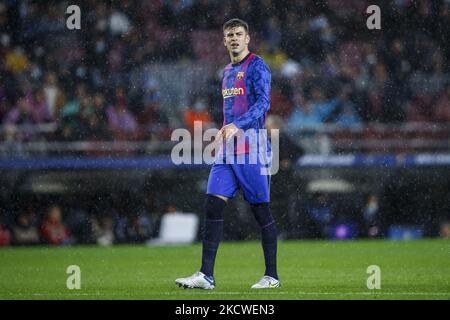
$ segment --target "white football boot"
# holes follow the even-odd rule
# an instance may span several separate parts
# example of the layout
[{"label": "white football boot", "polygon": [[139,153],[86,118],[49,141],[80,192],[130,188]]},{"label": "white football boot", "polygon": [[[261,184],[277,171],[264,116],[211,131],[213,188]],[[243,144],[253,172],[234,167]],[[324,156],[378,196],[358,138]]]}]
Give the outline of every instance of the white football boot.
[{"label": "white football boot", "polygon": [[250,288],[255,289],[275,288],[280,288],[281,286],[281,285],[280,281],[272,277],[264,275],[259,282],[255,284]]},{"label": "white football boot", "polygon": [[188,288],[193,289],[193,288],[208,289],[214,289],[215,287],[215,281],[213,277],[209,277],[204,274],[205,273],[199,272],[195,272],[192,276],[184,278],[179,278],[175,280],[175,283],[180,287]]}]

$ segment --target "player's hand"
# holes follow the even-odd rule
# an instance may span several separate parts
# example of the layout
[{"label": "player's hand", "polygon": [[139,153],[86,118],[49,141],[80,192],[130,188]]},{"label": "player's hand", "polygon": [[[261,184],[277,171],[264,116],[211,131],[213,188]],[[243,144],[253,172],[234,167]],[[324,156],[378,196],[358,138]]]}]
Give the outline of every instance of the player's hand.
[{"label": "player's hand", "polygon": [[226,125],[220,129],[219,133],[218,134],[218,138],[221,139],[225,138],[226,141],[233,137],[235,135],[239,132],[239,128],[233,123],[229,123],[231,124]]}]

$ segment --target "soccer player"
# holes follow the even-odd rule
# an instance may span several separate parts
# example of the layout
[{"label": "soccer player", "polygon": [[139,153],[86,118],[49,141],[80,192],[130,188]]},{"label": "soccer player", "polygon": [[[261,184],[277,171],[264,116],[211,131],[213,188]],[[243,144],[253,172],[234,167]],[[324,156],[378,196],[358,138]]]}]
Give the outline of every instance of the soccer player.
[{"label": "soccer player", "polygon": [[[233,149],[233,156],[244,155],[245,159],[244,163],[237,161],[215,161],[210,172],[204,209],[205,215],[205,220],[202,243],[202,263],[200,271],[187,278],[180,278],[175,280],[176,284],[185,288],[213,289],[215,286],[214,267],[216,255],[223,232],[223,212],[228,200],[236,195],[239,188],[243,191],[244,199],[248,202],[261,230],[261,238],[265,261],[265,275],[251,288],[277,288],[281,286],[278,276],[276,260],[277,250],[277,231],[275,221],[269,209],[270,195],[270,174],[262,174],[262,168],[270,166],[270,162],[260,161],[259,157],[256,163],[249,161],[250,145],[248,141]],[[224,43],[230,55],[231,63],[226,66],[223,73],[222,88],[224,121],[216,139],[232,140],[238,133],[247,132],[251,129],[257,132],[265,127],[265,117],[270,107],[271,72],[262,58],[250,52],[248,48],[250,40],[247,23],[239,19],[231,19],[223,25]],[[270,142],[266,140],[267,150],[270,151]],[[228,150],[225,151],[224,158],[229,156]],[[229,146],[227,142],[225,149]]]}]

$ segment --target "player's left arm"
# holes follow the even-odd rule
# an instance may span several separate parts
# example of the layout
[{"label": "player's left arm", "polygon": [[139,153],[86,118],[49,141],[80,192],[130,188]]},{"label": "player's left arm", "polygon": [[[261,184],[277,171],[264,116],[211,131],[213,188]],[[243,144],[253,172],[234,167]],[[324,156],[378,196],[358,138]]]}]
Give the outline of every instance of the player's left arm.
[{"label": "player's left arm", "polygon": [[258,60],[253,67],[253,70],[251,70],[252,84],[254,88],[256,96],[256,102],[249,106],[248,110],[234,121],[236,127],[245,131],[251,126],[252,122],[262,117],[265,113],[269,111],[270,107],[271,74],[270,70],[266,63],[262,60]]}]

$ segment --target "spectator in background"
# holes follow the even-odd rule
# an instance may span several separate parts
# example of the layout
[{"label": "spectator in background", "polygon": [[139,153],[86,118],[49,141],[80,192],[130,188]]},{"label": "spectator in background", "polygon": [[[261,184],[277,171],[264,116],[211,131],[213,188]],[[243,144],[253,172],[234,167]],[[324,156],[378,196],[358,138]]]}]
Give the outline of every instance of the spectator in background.
[{"label": "spectator in background", "polygon": [[52,119],[45,101],[45,96],[43,90],[35,90],[34,94],[21,97],[18,102],[17,107],[10,111],[6,120],[7,123],[12,124],[39,124],[51,121]]},{"label": "spectator in background", "polygon": [[384,63],[379,61],[373,68],[373,76],[369,78],[367,90],[369,98],[369,108],[367,111],[367,117],[369,121],[375,121],[384,123],[402,119],[404,117],[402,107],[403,101],[401,101],[400,88],[396,87]]},{"label": "spectator in background", "polygon": [[84,136],[90,140],[110,140],[110,135],[108,129],[108,116],[106,111],[105,98],[102,93],[98,92],[94,96],[93,100],[92,111],[86,113],[84,118],[83,125]]},{"label": "spectator in background", "polygon": [[86,85],[83,83],[81,83],[76,86],[75,95],[68,103],[63,106],[61,114],[61,118],[69,118],[78,115],[80,111],[80,105],[82,101],[86,96],[87,98]]},{"label": "spectator in background", "polygon": [[130,29],[132,25],[129,19],[126,14],[122,12],[118,9],[117,8],[113,8],[110,16],[109,17],[109,23],[110,33],[114,36],[118,36],[126,34]]},{"label": "spectator in background", "polygon": [[287,125],[288,130],[292,133],[297,132],[302,129],[313,129],[319,126],[323,123],[322,119],[318,111],[315,107],[311,102],[306,100],[300,92],[295,92],[293,96],[293,101],[295,108],[288,120]]},{"label": "spectator in background", "polygon": [[366,204],[363,209],[363,215],[364,235],[370,237],[375,237],[379,236],[381,232],[380,228],[379,205],[379,199],[377,195],[372,194],[368,196]]},{"label": "spectator in background", "polygon": [[115,243],[114,225],[112,216],[108,214],[104,214],[97,217],[92,218],[93,233],[93,237],[97,244],[104,245],[111,245]]},{"label": "spectator in background", "polygon": [[152,74],[145,74],[144,76],[142,88],[143,92],[142,101],[145,106],[148,106],[157,101],[161,101],[161,94],[158,81]]},{"label": "spectator in background", "polygon": [[22,140],[30,140],[37,137],[38,133],[35,132],[31,126],[38,124],[40,120],[39,113],[34,112],[32,109],[33,108],[31,98],[23,96],[18,99],[17,105],[8,113],[4,120],[4,124],[9,125],[25,126],[16,137]]},{"label": "spectator in background", "polygon": [[[162,214],[165,208],[162,197],[160,195],[160,189],[164,186],[164,182],[161,181],[161,178],[157,173],[145,182],[145,188],[142,194],[142,198],[140,203],[138,207],[140,212],[148,216],[152,225],[152,232],[150,236],[155,237],[158,230],[157,226],[159,225]],[[162,183],[163,185],[159,184]]]},{"label": "spectator in background", "polygon": [[208,111],[208,107],[205,98],[201,97],[197,97],[194,101],[192,107],[185,110],[184,115],[184,119],[186,127],[190,130],[194,130],[194,121],[200,121],[202,124],[203,131],[204,130],[214,127],[214,123],[213,119],[211,115]]},{"label": "spectator in background", "polygon": [[118,140],[125,140],[134,139],[137,134],[137,122],[132,113],[127,109],[125,93],[122,88],[117,88],[116,93],[115,104],[108,107],[107,112],[109,124],[109,128],[112,133],[113,137]]},{"label": "spectator in background", "polygon": [[384,54],[385,56],[386,64],[389,68],[396,84],[401,85],[407,82],[412,68],[404,41],[399,38],[395,38],[390,45],[390,49]]},{"label": "spectator in background", "polygon": [[60,87],[58,81],[56,72],[49,72],[46,76],[46,81],[43,87],[45,98],[46,104],[47,102],[49,112],[52,119],[60,119],[60,114],[62,109],[65,104],[66,100],[64,92]]},{"label": "spectator in background", "polygon": [[[267,63],[271,69],[276,70],[280,70],[283,64],[288,60],[288,56],[282,51],[277,47],[274,46],[267,42],[263,42],[261,45],[261,56]],[[276,20],[272,20],[272,25],[270,26],[270,22],[268,27],[274,27],[277,28],[276,24]],[[272,29],[275,33],[271,33],[276,35],[276,30],[276,29]],[[279,40],[274,40],[277,41]]]},{"label": "spectator in background", "polygon": [[271,48],[278,48],[280,45],[282,35],[281,34],[280,22],[276,17],[272,16],[268,20],[265,24],[263,31],[264,35],[268,42],[268,46]]},{"label": "spectator in background", "polygon": [[86,88],[84,84],[79,84],[76,89],[76,93],[74,98],[67,103],[63,108],[60,114],[60,131],[59,135],[62,136],[62,140],[75,140],[78,138],[81,122],[82,117],[91,109],[91,101],[86,91]]},{"label": "spectator in background", "polygon": [[343,88],[339,96],[336,110],[338,114],[335,117],[334,123],[340,127],[345,128],[360,128],[362,125],[362,121],[355,109],[354,103],[350,100],[349,95],[350,90],[347,88]]},{"label": "spectator in background", "polygon": [[[0,77],[0,122],[1,124],[6,113],[7,113],[8,107],[7,99],[6,90],[2,77]],[[1,76],[1,72],[0,70],[0,74]]]},{"label": "spectator in background", "polygon": [[282,89],[286,89],[289,88],[281,84],[277,85],[274,83],[271,88],[271,104],[270,113],[274,115],[281,116],[284,120],[292,113],[293,107],[291,101],[287,98],[291,94]]},{"label": "spectator in background", "polygon": [[335,77],[339,74],[338,59],[336,53],[332,52],[328,53],[327,53],[325,61],[322,63],[321,67],[321,71],[325,77]]},{"label": "spectator in background", "polygon": [[79,243],[85,244],[93,242],[92,235],[92,224],[89,216],[87,212],[78,205],[72,205],[68,215],[65,220],[65,224],[68,229],[69,230],[74,242]]},{"label": "spectator in background", "polygon": [[146,133],[149,132],[151,137],[150,137],[152,141],[166,140],[170,139],[171,130],[169,128],[169,118],[168,116],[162,107],[160,98],[155,99],[147,104],[144,113],[140,119],[145,129]]},{"label": "spectator in background", "polygon": [[5,125],[4,127],[3,144],[3,148],[2,157],[7,158],[23,158],[27,157],[27,153],[23,146],[22,141],[22,135],[17,132],[17,128],[13,125]]},{"label": "spectator in background", "polygon": [[127,228],[129,224],[129,220],[125,212],[125,209],[123,208],[124,204],[118,204],[111,210],[114,228],[114,233],[115,243],[124,243],[128,242]]},{"label": "spectator in background", "polygon": [[69,140],[84,140],[88,138],[90,133],[89,131],[90,127],[89,124],[89,120],[91,115],[94,111],[91,96],[87,95],[82,98],[82,99],[79,105],[79,108],[77,112],[65,117],[63,121],[66,123],[66,127],[70,127],[70,131]]},{"label": "spectator in background", "polygon": [[[276,175],[272,176],[271,193],[272,200],[271,205],[272,212],[277,216],[277,220],[283,225],[282,230],[289,230],[289,215],[293,215],[289,212],[296,209],[292,205],[296,203],[301,193],[298,189],[300,187],[292,178],[297,161],[303,153],[302,148],[293,143],[289,137],[284,131],[284,124],[282,119],[278,116],[269,115],[266,120],[266,127],[271,139],[274,132],[273,130],[278,130],[279,137],[279,170]],[[292,237],[293,235],[289,233],[283,236]],[[272,141],[272,148],[274,146]]]},{"label": "spectator in background", "polygon": [[0,247],[3,246],[7,246],[11,244],[11,233],[5,224],[3,211],[0,207]]},{"label": "spectator in background", "polygon": [[53,118],[50,112],[49,107],[46,101],[45,91],[43,89],[39,89],[34,92],[32,101],[31,102],[31,113],[34,120],[37,124],[39,124],[53,121]]},{"label": "spectator in background", "polygon": [[19,46],[17,46],[12,50],[8,50],[5,55],[5,59],[4,62],[7,69],[11,71],[14,75],[18,76],[26,71],[29,66],[29,60],[23,48]]},{"label": "spectator in background", "polygon": [[330,119],[337,106],[337,99],[328,99],[323,91],[316,88],[311,89],[311,103],[313,106],[313,108],[323,122],[327,122],[331,120]]},{"label": "spectator in background", "polygon": [[417,95],[413,101],[410,104],[407,117],[408,121],[413,122],[431,122],[433,115],[433,97],[429,95]]},{"label": "spectator in background", "polygon": [[73,244],[74,242],[73,238],[71,238],[71,233],[69,229],[65,225],[62,220],[62,215],[61,208],[57,205],[52,205],[48,210],[46,219],[44,221],[41,226],[41,234],[44,241],[49,244],[54,245],[62,245]]},{"label": "spectator in background", "polygon": [[7,115],[4,122],[5,124],[24,125],[32,125],[37,123],[31,111],[31,105],[29,100],[24,96],[18,99],[17,104]]},{"label": "spectator in background", "polygon": [[22,212],[17,216],[16,223],[12,228],[13,234],[13,239],[14,244],[19,245],[32,245],[40,243],[40,237],[38,228],[33,220],[33,214],[30,212]]},{"label": "spectator in background", "polygon": [[92,100],[90,96],[83,98],[80,108],[80,112],[74,120],[78,121],[75,125],[76,131],[75,131],[77,139],[82,140],[89,140],[93,141],[100,140],[105,140],[110,136],[107,127],[107,118],[104,97],[102,93],[97,93]]},{"label": "spectator in background", "polygon": [[150,239],[152,235],[152,224],[148,216],[144,214],[138,214],[132,213],[129,217],[129,224],[127,227],[127,232],[128,240],[135,243],[141,243],[146,241]]},{"label": "spectator in background", "polygon": [[439,122],[443,122],[450,123],[450,84],[448,84],[445,91],[441,93],[441,94],[438,98],[435,107],[435,111],[434,120]]},{"label": "spectator in background", "polygon": [[384,64],[378,62],[375,66],[374,63],[368,68],[368,71],[365,79],[361,79],[360,83],[365,85],[362,91],[361,89],[362,94],[367,94],[367,102],[364,107],[363,114],[364,112],[364,118],[369,122],[383,122],[383,102],[385,101],[384,96],[385,96],[384,92],[389,83],[388,75],[385,68]]},{"label": "spectator in background", "polygon": [[352,104],[344,104],[342,107],[342,111],[338,116],[335,122],[335,124],[342,128],[360,128],[362,127],[362,123]]},{"label": "spectator in background", "polygon": [[333,222],[335,218],[335,211],[331,203],[328,195],[324,193],[320,193],[315,195],[314,199],[306,205],[306,215],[302,218],[310,223],[300,223],[300,227],[306,228],[310,228],[311,235],[314,237],[319,237],[323,238],[327,237],[330,233],[330,229]]}]

